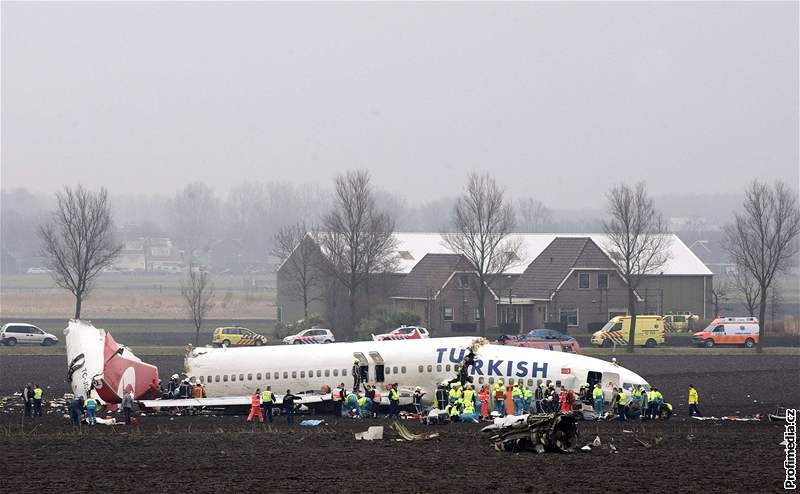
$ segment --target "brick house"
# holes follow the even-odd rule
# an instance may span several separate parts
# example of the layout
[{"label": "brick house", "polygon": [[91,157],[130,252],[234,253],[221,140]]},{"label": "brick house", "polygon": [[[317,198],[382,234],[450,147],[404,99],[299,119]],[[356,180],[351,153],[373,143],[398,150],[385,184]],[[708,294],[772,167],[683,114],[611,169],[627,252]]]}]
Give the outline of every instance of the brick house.
[{"label": "brick house", "polygon": [[[453,333],[463,334],[477,333],[480,320],[479,304],[477,290],[478,279],[473,266],[465,257],[457,254],[426,254],[401,281],[394,292],[390,297],[396,309],[414,312],[420,317],[423,325],[438,335]],[[492,327],[496,318],[497,296],[491,288],[487,287],[485,303],[485,317]]]},{"label": "brick house", "polygon": [[514,315],[520,330],[544,327],[547,322],[561,322],[569,329],[586,330],[605,323],[613,316],[627,313],[628,297],[627,284],[608,255],[590,237],[556,237],[534,260],[512,286]]}]

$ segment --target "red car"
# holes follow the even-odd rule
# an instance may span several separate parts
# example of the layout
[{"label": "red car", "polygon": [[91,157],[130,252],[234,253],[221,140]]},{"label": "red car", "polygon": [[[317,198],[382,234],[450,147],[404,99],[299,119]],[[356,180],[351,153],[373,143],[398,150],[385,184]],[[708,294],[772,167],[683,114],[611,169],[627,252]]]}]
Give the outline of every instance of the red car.
[{"label": "red car", "polygon": [[564,339],[542,338],[533,337],[529,335],[514,336],[503,335],[493,344],[534,348],[571,353],[581,354],[581,349],[579,343],[573,338]]}]

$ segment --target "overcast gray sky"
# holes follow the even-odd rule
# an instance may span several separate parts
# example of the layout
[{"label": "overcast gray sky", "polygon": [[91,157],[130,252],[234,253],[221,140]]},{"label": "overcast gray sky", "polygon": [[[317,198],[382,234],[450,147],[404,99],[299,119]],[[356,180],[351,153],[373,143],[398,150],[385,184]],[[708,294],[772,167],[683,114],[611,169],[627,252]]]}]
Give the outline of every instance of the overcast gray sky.
[{"label": "overcast gray sky", "polygon": [[646,179],[655,194],[739,191],[753,177],[798,182],[798,3],[553,3],[475,4],[57,3],[2,3],[2,186],[47,191],[78,182],[116,192],[170,192],[190,181],[203,180],[223,192],[242,180],[289,180],[327,184],[337,172],[354,167],[372,169],[376,184],[420,200],[458,193],[469,171],[491,170],[513,195],[532,195],[555,207],[598,206],[611,182]]}]

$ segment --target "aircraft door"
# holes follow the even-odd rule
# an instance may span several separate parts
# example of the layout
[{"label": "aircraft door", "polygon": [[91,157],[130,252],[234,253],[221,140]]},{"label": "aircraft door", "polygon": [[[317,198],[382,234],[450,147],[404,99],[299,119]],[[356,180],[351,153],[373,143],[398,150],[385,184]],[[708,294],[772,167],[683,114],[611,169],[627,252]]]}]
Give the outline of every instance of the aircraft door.
[{"label": "aircraft door", "polygon": [[594,371],[589,371],[587,375],[586,381],[589,385],[592,390],[595,384],[600,383],[602,384],[602,373]]},{"label": "aircraft door", "polygon": [[621,387],[620,377],[618,373],[609,373],[611,372],[602,374],[601,387],[604,393],[605,398],[608,399],[612,396],[614,387]]},{"label": "aircraft door", "polygon": [[384,382],[385,378],[384,373],[384,361],[381,355],[377,352],[369,352],[369,356],[371,357],[375,364],[375,382]]},{"label": "aircraft door", "polygon": [[368,361],[366,357],[362,352],[356,352],[352,355],[354,356],[354,360],[358,362],[359,373],[358,378],[358,383],[365,383],[369,382],[369,365]]}]

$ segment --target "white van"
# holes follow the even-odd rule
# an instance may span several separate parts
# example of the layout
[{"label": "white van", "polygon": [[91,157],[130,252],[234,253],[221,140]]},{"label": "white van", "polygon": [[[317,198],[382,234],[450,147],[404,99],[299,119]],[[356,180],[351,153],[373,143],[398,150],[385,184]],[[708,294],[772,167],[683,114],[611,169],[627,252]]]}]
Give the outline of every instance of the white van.
[{"label": "white van", "polygon": [[713,320],[706,329],[700,332],[694,333],[693,338],[696,345],[710,348],[716,345],[742,345],[748,348],[751,348],[757,345],[759,338],[759,323],[757,318],[751,317],[721,317]]}]

